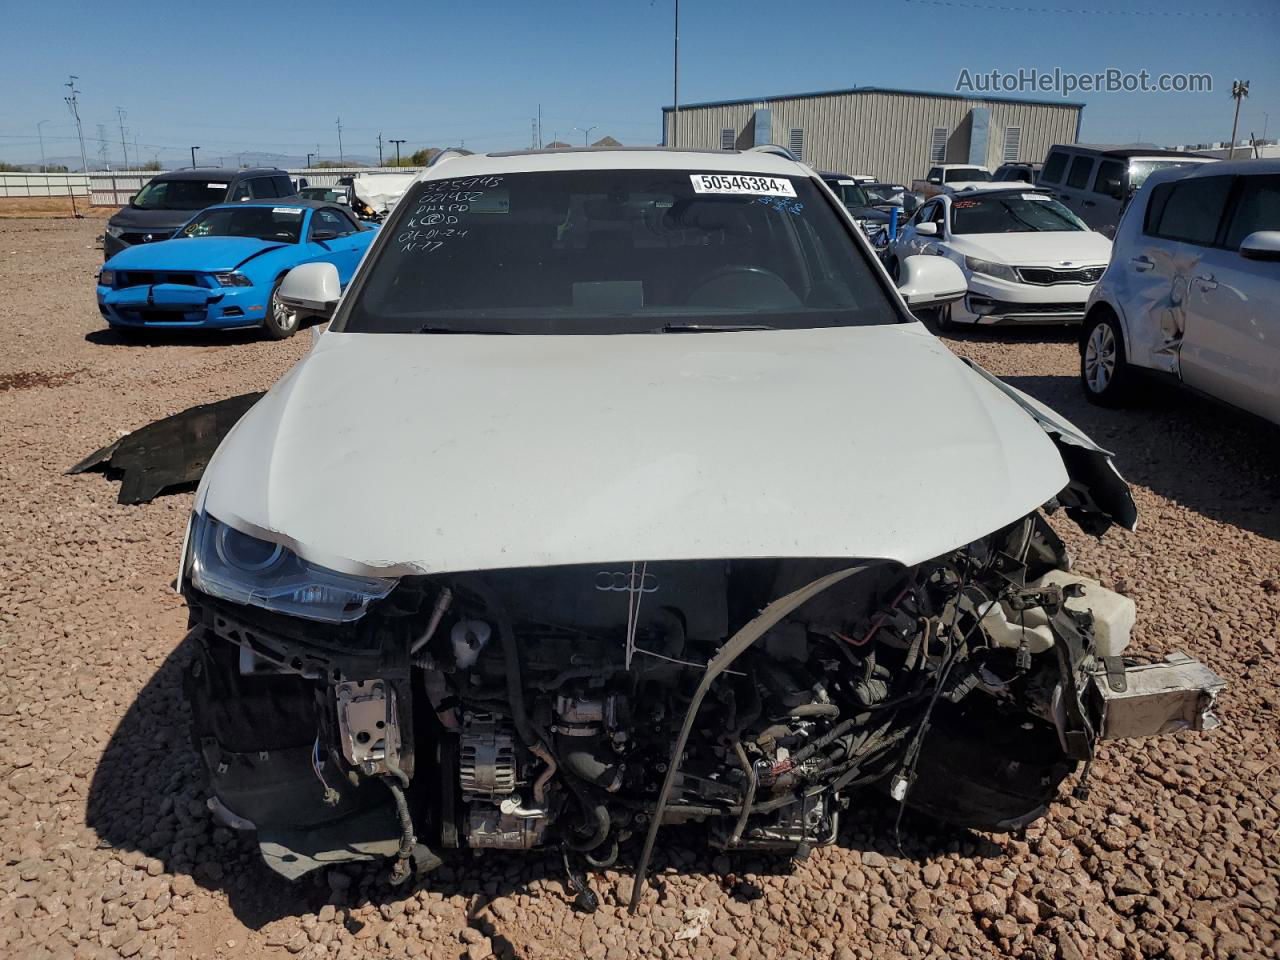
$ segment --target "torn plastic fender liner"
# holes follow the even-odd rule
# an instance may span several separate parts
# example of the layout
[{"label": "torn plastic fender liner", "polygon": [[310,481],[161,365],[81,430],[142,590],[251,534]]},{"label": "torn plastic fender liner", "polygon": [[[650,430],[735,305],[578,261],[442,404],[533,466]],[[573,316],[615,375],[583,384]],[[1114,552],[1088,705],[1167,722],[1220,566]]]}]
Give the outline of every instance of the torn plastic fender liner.
[{"label": "torn plastic fender liner", "polygon": [[124,504],[136,504],[148,502],[164,491],[198,482],[208,462],[227,433],[264,394],[255,392],[208,404],[202,404],[143,426],[93,453],[66,471],[70,475],[98,469],[122,480],[117,502]]},{"label": "torn plastic fender liner", "polygon": [[961,358],[972,369],[1015,402],[1036,421],[1055,443],[1071,480],[1059,498],[1071,518],[1088,533],[1100,536],[1113,522],[1132,531],[1137,527],[1137,509],[1129,486],[1114,466],[1112,453],[1101,447],[1071,423],[1044,404],[1006,383],[970,359]]}]

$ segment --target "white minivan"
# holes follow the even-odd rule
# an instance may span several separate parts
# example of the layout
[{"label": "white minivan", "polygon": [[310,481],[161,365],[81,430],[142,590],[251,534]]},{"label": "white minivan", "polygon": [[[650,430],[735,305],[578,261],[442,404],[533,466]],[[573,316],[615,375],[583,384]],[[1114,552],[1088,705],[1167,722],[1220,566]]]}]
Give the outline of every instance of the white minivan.
[{"label": "white minivan", "polygon": [[1183,152],[1144,147],[1112,147],[1077,144],[1052,146],[1036,181],[1037,185],[1050,190],[1056,198],[1091,228],[1113,238],[1123,210],[1133,194],[1153,172],[1167,168],[1213,162],[1213,158]]},{"label": "white minivan", "polygon": [[1135,368],[1161,372],[1187,386],[1280,425],[1280,159],[1250,159],[1155,173],[1135,198],[1116,233],[1110,265],[1089,301],[1081,342],[1081,378],[1087,398],[1107,406],[1119,402],[1133,385]]}]

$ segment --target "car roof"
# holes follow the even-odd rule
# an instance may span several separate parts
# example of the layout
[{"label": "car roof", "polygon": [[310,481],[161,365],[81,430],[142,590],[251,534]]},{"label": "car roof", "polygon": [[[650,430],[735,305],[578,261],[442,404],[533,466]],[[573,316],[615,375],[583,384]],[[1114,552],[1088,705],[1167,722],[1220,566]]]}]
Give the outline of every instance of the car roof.
[{"label": "car roof", "polygon": [[1050,151],[1059,149],[1076,151],[1082,153],[1095,153],[1109,158],[1124,159],[1139,157],[1158,158],[1215,159],[1195,152],[1171,150],[1153,146],[1092,144],[1075,143],[1077,144],[1055,144],[1050,147]]},{"label": "car roof", "polygon": [[950,199],[962,199],[966,197],[981,194],[985,195],[1004,192],[1019,193],[1034,192],[1049,193],[1048,188],[1042,188],[1032,184],[1005,181],[1001,182],[976,181],[958,190],[952,190],[938,195]]},{"label": "car roof", "polygon": [[158,173],[154,179],[165,180],[198,180],[211,179],[228,181],[238,178],[266,175],[287,175],[286,171],[276,168],[245,168],[231,169],[211,167],[209,168],[186,168]]},{"label": "car roof", "polygon": [[660,170],[767,174],[811,177],[815,173],[804,164],[775,153],[761,150],[733,151],[690,150],[658,147],[654,148],[578,148],[465,155],[448,154],[420,173],[415,181],[522,172],[560,172],[594,170]]},{"label": "car roof", "polygon": [[219,203],[210,206],[205,210],[224,209],[237,209],[253,207],[288,207],[312,209],[333,209],[345,213],[349,213],[347,208],[329,201],[315,200],[292,196],[287,197]]}]

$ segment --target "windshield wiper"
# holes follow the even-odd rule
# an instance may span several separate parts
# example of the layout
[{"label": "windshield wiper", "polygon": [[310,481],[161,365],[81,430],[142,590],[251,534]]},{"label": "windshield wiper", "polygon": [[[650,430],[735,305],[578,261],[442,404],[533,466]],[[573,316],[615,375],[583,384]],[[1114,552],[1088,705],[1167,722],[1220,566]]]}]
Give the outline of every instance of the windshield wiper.
[{"label": "windshield wiper", "polygon": [[475,328],[464,328],[438,325],[429,323],[420,327],[417,332],[428,334],[467,334],[500,335],[509,334],[511,331]]},{"label": "windshield wiper", "polygon": [[650,332],[673,333],[728,332],[736,332],[758,330],[770,330],[778,328],[765,324],[714,324],[692,323],[671,323],[655,329]]}]

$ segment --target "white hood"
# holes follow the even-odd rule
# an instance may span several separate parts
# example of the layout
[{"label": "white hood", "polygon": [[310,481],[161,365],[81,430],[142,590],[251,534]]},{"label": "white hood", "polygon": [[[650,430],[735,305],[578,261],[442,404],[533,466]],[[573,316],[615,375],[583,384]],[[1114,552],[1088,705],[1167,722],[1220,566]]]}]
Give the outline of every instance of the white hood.
[{"label": "white hood", "polygon": [[1107,265],[1111,254],[1111,241],[1099,233],[1092,231],[1055,231],[1051,232],[1037,232],[954,235],[950,243],[953,249],[960,254],[1011,265],[1042,266],[1065,266],[1064,261],[1070,262],[1071,266]]},{"label": "white hood", "polygon": [[766,557],[876,557],[916,564],[985,535],[1040,506],[1067,485],[1067,472],[1053,441],[1008,394],[960,361],[918,323],[863,328],[600,336],[323,334],[315,348],[244,417],[219,448],[202,480],[196,507],[243,530],[286,544],[309,560],[349,573],[384,575],[615,561]]}]

